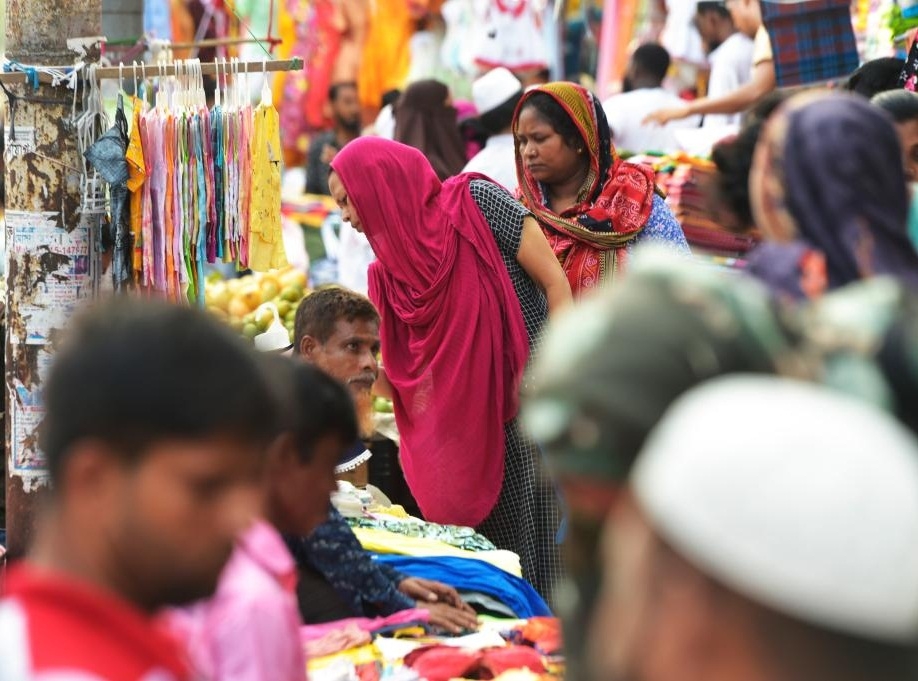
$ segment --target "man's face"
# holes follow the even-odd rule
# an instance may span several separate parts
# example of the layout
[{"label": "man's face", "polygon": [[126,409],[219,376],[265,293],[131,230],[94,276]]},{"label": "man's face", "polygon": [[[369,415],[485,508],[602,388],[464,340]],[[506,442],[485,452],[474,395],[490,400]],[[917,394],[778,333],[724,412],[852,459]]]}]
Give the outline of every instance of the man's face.
[{"label": "man's face", "polygon": [[326,435],[314,444],[312,458],[306,463],[302,462],[296,449],[292,448],[287,455],[280,457],[280,467],[274,481],[277,488],[271,492],[271,502],[279,507],[276,516],[284,519],[283,527],[278,527],[282,532],[304,536],[311,534],[314,529],[327,520],[330,496],[337,488],[335,473],[335,468],[344,450],[350,443],[343,443],[336,435]]},{"label": "man's face", "polygon": [[334,331],[324,344],[308,335],[301,340],[300,352],[305,359],[346,385],[356,399],[369,395],[378,375],[378,366],[377,357],[380,347],[379,327],[376,321],[339,319],[335,324]]},{"label": "man's face", "polygon": [[262,512],[264,447],[225,436],[195,441],[166,441],[152,445],[134,465],[114,460],[104,496],[108,501],[108,520],[105,526],[114,566],[141,604],[151,608],[189,602],[213,594],[220,573],[232,550],[235,538]]},{"label": "man's face", "polygon": [[361,128],[361,108],[356,88],[352,87],[342,87],[338,89],[335,100],[331,102],[332,111],[335,124],[353,132],[359,132]]},{"label": "man's face", "polygon": [[756,33],[762,24],[762,20],[759,0],[726,0],[726,6],[730,14],[736,29],[751,38],[755,36]]},{"label": "man's face", "polygon": [[716,12],[710,11],[698,11],[694,18],[694,24],[700,35],[706,53],[709,54],[719,47],[720,43],[718,31],[718,16]]},{"label": "man's face", "polygon": [[918,182],[918,120],[911,120],[900,123],[896,123],[896,127],[900,140],[904,155],[904,162],[907,180],[910,182]]}]

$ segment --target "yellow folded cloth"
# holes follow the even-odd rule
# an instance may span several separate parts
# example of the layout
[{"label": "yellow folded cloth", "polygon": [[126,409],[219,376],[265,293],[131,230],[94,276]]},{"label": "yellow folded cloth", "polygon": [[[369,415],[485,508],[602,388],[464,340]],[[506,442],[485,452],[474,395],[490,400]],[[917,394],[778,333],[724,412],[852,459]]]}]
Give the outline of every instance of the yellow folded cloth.
[{"label": "yellow folded cloth", "polygon": [[518,555],[510,551],[500,550],[472,552],[454,547],[441,541],[423,538],[406,536],[384,530],[365,528],[352,528],[362,546],[368,551],[418,557],[428,557],[449,556],[481,560],[520,578],[522,574],[520,560]]}]

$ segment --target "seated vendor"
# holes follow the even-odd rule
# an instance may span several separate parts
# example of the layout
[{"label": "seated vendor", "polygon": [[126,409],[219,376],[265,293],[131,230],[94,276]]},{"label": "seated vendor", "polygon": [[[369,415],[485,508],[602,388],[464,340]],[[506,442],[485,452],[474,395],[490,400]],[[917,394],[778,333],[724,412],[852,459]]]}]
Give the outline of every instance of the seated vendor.
[{"label": "seated vendor", "polygon": [[[328,520],[307,537],[288,538],[288,544],[297,560],[300,578],[298,592],[301,615],[306,623],[317,623],[357,616],[383,616],[414,607],[428,610],[431,624],[456,632],[477,626],[477,619],[473,609],[462,601],[455,589],[439,582],[409,577],[377,563],[362,547],[345,519],[332,507]],[[300,303],[295,322],[294,353],[343,382],[354,398],[361,430],[364,436],[372,432],[372,388],[378,377],[379,314],[366,297],[343,288],[331,288],[312,293]],[[364,457],[365,447],[358,441],[352,451],[352,462]]]}]

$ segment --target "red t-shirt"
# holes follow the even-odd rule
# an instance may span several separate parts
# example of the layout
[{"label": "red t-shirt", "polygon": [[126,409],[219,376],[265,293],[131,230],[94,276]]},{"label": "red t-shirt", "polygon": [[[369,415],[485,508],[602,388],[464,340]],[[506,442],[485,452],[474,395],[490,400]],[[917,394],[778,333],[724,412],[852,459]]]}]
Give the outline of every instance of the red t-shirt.
[{"label": "red t-shirt", "polygon": [[151,617],[119,598],[96,587],[53,572],[41,570],[27,564],[20,564],[7,571],[0,604],[0,679],[18,681],[186,681],[189,677],[175,642],[159,629]]}]

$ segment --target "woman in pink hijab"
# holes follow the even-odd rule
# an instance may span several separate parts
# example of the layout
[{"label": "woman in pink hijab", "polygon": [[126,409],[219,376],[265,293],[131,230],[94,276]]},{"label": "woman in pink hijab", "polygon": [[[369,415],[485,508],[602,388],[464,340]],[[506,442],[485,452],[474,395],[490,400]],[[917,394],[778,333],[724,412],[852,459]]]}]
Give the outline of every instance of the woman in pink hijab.
[{"label": "woman in pink hijab", "polygon": [[425,517],[437,523],[475,526],[498,546],[520,554],[525,576],[546,597],[562,571],[555,539],[560,517],[553,489],[540,478],[538,449],[520,433],[516,423],[520,385],[530,352],[535,350],[548,313],[571,302],[571,292],[564,273],[531,214],[498,185],[481,175],[463,174],[441,183],[424,154],[409,146],[377,138],[361,138],[347,145],[333,160],[329,186],[346,222],[365,234],[378,260],[369,269],[369,295],[380,311],[382,352],[401,440],[401,462],[410,487]]}]

